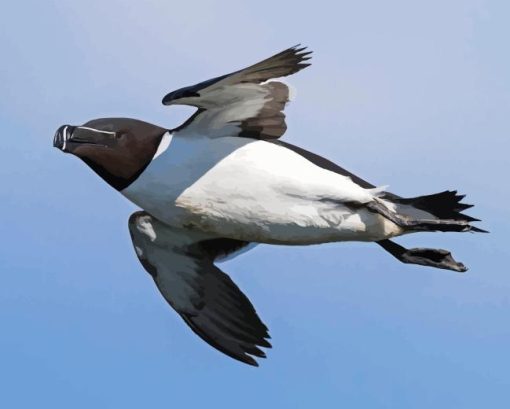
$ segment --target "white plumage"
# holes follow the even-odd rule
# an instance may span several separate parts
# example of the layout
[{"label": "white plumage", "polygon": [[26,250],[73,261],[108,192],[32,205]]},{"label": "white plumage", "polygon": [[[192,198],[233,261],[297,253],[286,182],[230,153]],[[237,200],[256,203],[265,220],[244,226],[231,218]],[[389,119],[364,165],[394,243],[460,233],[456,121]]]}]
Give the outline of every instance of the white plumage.
[{"label": "white plumage", "polygon": [[121,193],[130,200],[170,226],[191,228],[207,232],[212,235],[250,241],[287,244],[307,244],[347,240],[373,241],[391,237],[402,231],[394,224],[383,217],[358,206],[372,201],[380,189],[364,189],[347,177],[319,167],[289,149],[269,142],[235,137],[211,138],[199,136],[182,136],[177,133],[166,150],[155,157],[138,179]]},{"label": "white plumage", "polygon": [[270,347],[268,330],[245,295],[214,263],[247,250],[257,243],[284,244],[311,244],[340,241],[374,241],[400,261],[463,272],[467,267],[455,261],[447,250],[422,248],[407,249],[388,239],[402,234],[423,231],[484,231],[469,224],[475,219],[461,212],[472,206],[461,203],[463,196],[451,191],[409,198],[403,198],[374,186],[324,158],[279,140],[286,130],[284,108],[289,99],[289,86],[273,78],[290,75],[309,65],[309,53],[303,48],[293,47],[247,68],[169,93],[162,99],[165,105],[182,104],[194,106],[198,110],[182,126],[171,130],[131,118],[101,118],[76,127],[64,125],[55,134],[54,145],[81,158],[105,180],[145,211],[133,213],[129,220],[129,228],[136,254],[143,266],[151,275],[163,296],[195,333],[217,349],[245,363],[257,365],[253,357],[266,357],[260,347]]}]

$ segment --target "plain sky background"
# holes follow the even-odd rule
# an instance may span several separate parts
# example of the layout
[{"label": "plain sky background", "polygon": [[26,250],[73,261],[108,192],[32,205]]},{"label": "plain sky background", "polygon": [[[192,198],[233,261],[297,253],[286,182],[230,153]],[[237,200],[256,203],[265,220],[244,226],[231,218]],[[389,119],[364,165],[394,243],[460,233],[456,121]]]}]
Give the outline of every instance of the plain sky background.
[{"label": "plain sky background", "polygon": [[[308,2],[244,1],[19,1],[3,2],[0,8],[0,211],[0,408],[261,408],[505,408],[510,406],[510,274],[508,270],[510,109],[509,1],[317,1]],[[257,369],[227,358],[197,338],[166,304],[136,258],[128,235],[127,218],[135,208],[78,160],[51,147],[55,128],[64,123],[78,124],[102,116],[131,116],[169,127],[177,126],[192,110],[164,107],[160,102],[166,92],[244,67],[299,42],[314,50],[313,65],[288,80],[297,88],[297,97],[287,110],[289,128],[284,139],[326,156],[377,185],[389,184],[393,192],[409,197],[457,187],[475,207],[471,211],[492,234],[420,234],[396,240],[404,245],[447,248],[471,269],[465,274],[401,264],[374,244],[346,243],[296,248],[261,246],[222,265],[250,298],[271,331],[273,347]]]}]

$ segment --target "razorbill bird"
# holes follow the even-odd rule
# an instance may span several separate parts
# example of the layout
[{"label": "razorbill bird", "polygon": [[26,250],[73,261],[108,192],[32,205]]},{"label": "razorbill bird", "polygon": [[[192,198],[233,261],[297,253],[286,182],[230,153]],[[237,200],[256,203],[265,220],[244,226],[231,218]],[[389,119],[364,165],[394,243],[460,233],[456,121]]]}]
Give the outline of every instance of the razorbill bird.
[{"label": "razorbill bird", "polygon": [[163,296],[195,333],[211,345],[231,357],[251,365],[258,365],[253,357],[266,357],[260,347],[270,348],[268,331],[248,299],[215,262],[236,255],[257,243],[303,245],[342,241],[375,242],[400,261],[462,272],[467,270],[445,250],[421,248],[407,249],[389,239],[407,233],[432,231],[453,232],[484,232],[469,223],[477,220],[460,212],[472,206],[461,203],[462,196],[453,191],[403,199],[382,187],[378,188],[322,157],[280,140],[286,129],[284,108],[289,99],[289,88],[285,83],[273,79],[293,74],[308,66],[311,52],[295,46],[244,69],[171,92],[161,101],[166,105],[184,104],[196,107],[196,112],[181,126],[171,129],[130,118],[105,118],[92,120],[80,126],[61,125],[54,137],[54,146],[81,159],[109,184],[142,209],[131,215],[128,225],[136,254]]}]

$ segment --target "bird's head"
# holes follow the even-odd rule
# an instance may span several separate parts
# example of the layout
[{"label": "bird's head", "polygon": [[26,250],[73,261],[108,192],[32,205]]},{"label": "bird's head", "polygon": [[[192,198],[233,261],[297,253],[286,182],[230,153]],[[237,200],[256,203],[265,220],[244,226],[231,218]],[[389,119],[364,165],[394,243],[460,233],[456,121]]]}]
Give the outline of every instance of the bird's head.
[{"label": "bird's head", "polygon": [[53,141],[53,146],[66,153],[70,153],[80,158],[108,183],[117,190],[121,190],[128,186],[136,179],[151,161],[154,156],[163,137],[167,130],[155,125],[135,119],[125,118],[102,118],[90,121],[80,126],[63,125],[56,131]]}]

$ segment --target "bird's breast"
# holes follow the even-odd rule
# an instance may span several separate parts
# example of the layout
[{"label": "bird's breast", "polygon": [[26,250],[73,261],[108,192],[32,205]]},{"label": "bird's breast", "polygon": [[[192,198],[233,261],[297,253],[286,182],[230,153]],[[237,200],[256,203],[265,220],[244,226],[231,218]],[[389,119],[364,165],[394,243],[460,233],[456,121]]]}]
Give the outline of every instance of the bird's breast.
[{"label": "bird's breast", "polygon": [[250,241],[289,241],[300,235],[304,240],[314,235],[320,240],[320,236],[336,229],[331,223],[331,217],[338,219],[340,223],[346,223],[350,216],[339,203],[365,200],[370,195],[348,178],[318,167],[290,150],[271,143],[243,138],[189,138],[173,139],[165,151],[155,158],[138,178],[122,192],[126,197],[158,219],[172,226],[205,231],[228,237],[239,238]]}]

